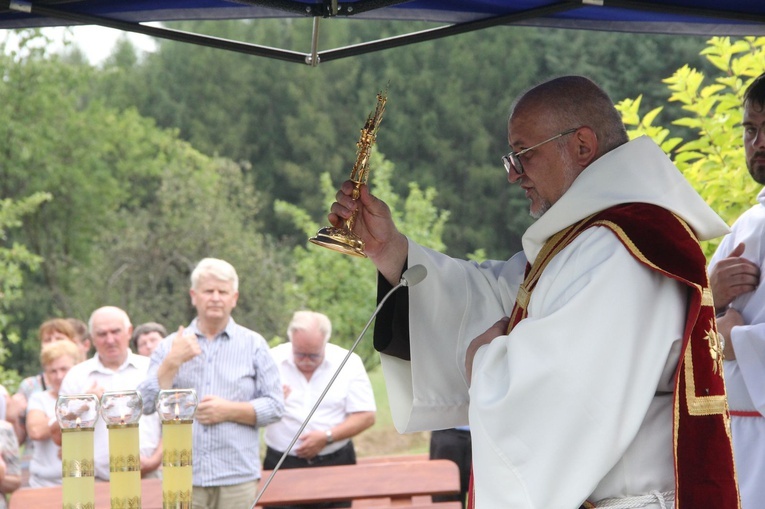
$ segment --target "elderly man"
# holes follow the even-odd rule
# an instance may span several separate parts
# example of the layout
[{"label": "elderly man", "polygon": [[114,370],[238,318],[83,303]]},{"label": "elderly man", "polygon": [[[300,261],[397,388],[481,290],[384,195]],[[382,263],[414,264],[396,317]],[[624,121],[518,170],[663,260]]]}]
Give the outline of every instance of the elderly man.
[{"label": "elderly man", "polygon": [[[145,379],[148,366],[148,358],[131,353],[128,346],[132,331],[131,319],[123,309],[107,306],[94,311],[89,320],[89,329],[96,352],[93,357],[74,366],[68,372],[62,382],[59,393],[64,395],[90,393],[95,395],[100,399],[104,392],[136,390],[139,383]],[[160,423],[157,416],[142,416],[139,422],[141,470],[143,476],[155,476],[161,463],[160,432]],[[95,445],[94,450],[95,475],[98,479],[109,480],[110,476],[108,433],[104,419],[97,419],[94,434]]]},{"label": "elderly man", "polygon": [[[285,396],[285,412],[282,420],[267,427],[265,434],[267,450],[263,468],[273,469],[282,457],[311,410],[348,353],[346,349],[329,343],[332,330],[330,319],[326,315],[310,311],[299,311],[294,313],[287,330],[289,341],[270,350],[281,375]],[[350,357],[285,460],[281,468],[293,468],[356,464],[355,450],[351,439],[374,424],[376,409],[372,387],[361,358],[355,352]],[[351,507],[335,503],[297,506],[302,508]]]},{"label": "elderly man", "polygon": [[522,187],[536,221],[523,235],[523,252],[507,260],[475,264],[423,249],[396,229],[388,207],[362,186],[359,200],[352,199],[352,182],[343,183],[328,218],[337,227],[356,210],[355,232],[366,242],[366,253],[378,268],[380,293],[396,284],[407,265],[423,264],[429,270],[425,282],[394,295],[376,321],[375,346],[383,352],[382,361],[397,429],[409,431],[470,425],[473,449],[474,488],[470,502],[481,509],[508,508],[647,507],[699,508],[738,508],[738,500],[728,428],[721,350],[715,327],[713,305],[698,240],[724,235],[728,228],[687,183],[659,147],[645,137],[629,142],[619,115],[607,94],[589,79],[567,75],[527,90],[515,103],[508,121],[509,153],[503,159],[508,181]]},{"label": "elderly man", "polygon": [[236,323],[230,316],[238,301],[238,276],[233,266],[224,260],[204,258],[191,273],[190,299],[197,311],[197,316],[186,328],[182,327],[162,341],[152,354],[148,378],[139,388],[144,398],[144,412],[154,413],[157,394],[161,389],[194,388],[199,402],[193,426],[193,508],[198,509],[249,509],[255,498],[260,471],[258,428],[276,421],[281,417],[284,408],[281,381],[265,340],[261,335]]}]

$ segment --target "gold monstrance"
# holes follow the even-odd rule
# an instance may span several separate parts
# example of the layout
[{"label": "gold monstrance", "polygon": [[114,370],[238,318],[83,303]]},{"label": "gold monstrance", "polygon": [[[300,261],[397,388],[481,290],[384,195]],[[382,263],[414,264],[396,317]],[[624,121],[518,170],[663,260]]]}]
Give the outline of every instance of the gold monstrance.
[{"label": "gold monstrance", "polygon": [[[372,148],[376,140],[377,133],[385,108],[387,97],[385,92],[377,93],[377,105],[375,109],[369,116],[363,128],[357,145],[357,157],[349,179],[354,182],[353,199],[359,199],[360,186],[367,182],[369,171],[369,164]],[[342,229],[329,226],[321,228],[315,236],[309,239],[312,243],[346,254],[359,257],[366,257],[364,242],[352,231],[356,218],[355,210],[351,217],[346,220]]]}]

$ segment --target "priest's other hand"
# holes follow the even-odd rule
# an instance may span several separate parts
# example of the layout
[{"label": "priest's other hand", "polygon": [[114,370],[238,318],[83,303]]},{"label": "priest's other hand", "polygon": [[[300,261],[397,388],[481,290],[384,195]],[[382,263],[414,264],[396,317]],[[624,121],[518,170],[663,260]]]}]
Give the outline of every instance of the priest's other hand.
[{"label": "priest's other hand", "polygon": [[465,362],[467,383],[470,385],[472,381],[472,369],[475,356],[479,348],[491,342],[497,337],[506,335],[510,319],[509,317],[504,317],[499,320],[483,333],[470,342],[466,354],[466,360]]}]

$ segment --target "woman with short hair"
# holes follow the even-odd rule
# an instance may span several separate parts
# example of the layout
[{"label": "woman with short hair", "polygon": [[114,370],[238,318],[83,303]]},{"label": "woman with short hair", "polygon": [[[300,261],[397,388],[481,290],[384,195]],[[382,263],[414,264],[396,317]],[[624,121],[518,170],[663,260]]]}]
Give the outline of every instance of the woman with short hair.
[{"label": "woman with short hair", "polygon": [[43,346],[40,356],[40,361],[43,367],[43,372],[48,383],[45,391],[36,392],[30,397],[27,412],[27,433],[30,439],[34,441],[33,453],[29,468],[30,474],[29,483],[30,487],[42,487],[60,485],[62,481],[62,463],[59,454],[59,447],[52,439],[54,433],[58,432],[59,428],[55,414],[55,406],[61,384],[66,374],[80,359],[81,351],[72,341],[57,341]]}]

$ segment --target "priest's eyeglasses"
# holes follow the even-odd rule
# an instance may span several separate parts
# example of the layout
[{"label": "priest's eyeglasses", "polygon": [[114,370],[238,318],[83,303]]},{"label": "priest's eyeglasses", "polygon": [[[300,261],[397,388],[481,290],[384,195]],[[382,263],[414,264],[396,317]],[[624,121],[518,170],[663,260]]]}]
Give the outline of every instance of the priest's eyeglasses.
[{"label": "priest's eyeglasses", "polygon": [[520,157],[522,155],[547,143],[577,131],[579,127],[575,128],[572,128],[559,133],[554,136],[535,145],[521,150],[517,152],[512,151],[502,157],[503,165],[509,175],[512,169],[516,175],[524,175],[524,169]]}]

